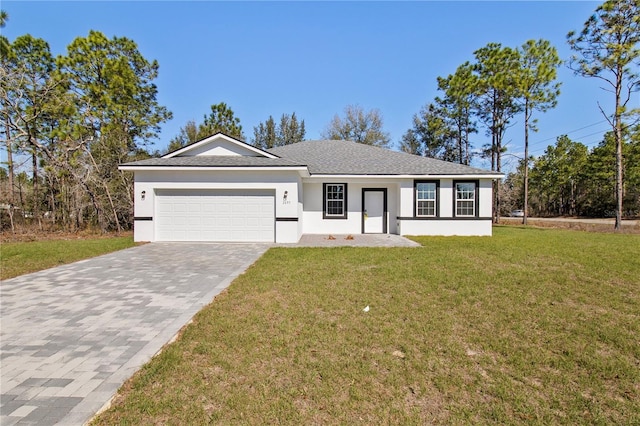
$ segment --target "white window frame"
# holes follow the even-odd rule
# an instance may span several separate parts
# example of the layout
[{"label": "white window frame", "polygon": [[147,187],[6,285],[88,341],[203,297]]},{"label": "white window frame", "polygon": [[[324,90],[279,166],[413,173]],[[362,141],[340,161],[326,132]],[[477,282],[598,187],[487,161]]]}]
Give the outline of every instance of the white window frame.
[{"label": "white window frame", "polygon": [[[323,183],[323,219],[347,219],[347,183]],[[342,213],[329,213],[329,202],[340,202],[342,206]],[[329,198],[329,193],[333,194],[334,193],[342,195],[342,199],[336,198]],[[342,191],[330,191],[331,187],[338,187],[338,186],[342,187]]]},{"label": "white window frame", "polygon": [[[459,181],[454,183],[454,188],[455,194],[454,198],[455,208],[455,217],[477,217],[478,208],[477,204],[478,196],[478,182],[474,181]],[[460,185],[473,185],[473,190],[471,191],[465,190],[461,191],[458,189]],[[463,209],[468,210],[469,208],[468,203],[471,203],[472,214],[462,214],[459,212]],[[465,195],[465,197],[461,199],[460,195]],[[463,202],[466,206],[465,207],[461,206]],[[471,197],[468,197],[470,193]]]},{"label": "white window frame", "polygon": [[[415,217],[437,217],[439,212],[438,205],[438,182],[434,181],[415,181]],[[420,198],[421,192],[419,185],[433,185],[433,198]],[[420,212],[421,208],[420,203],[433,203],[433,214],[421,214]],[[431,192],[430,189],[423,192]]]}]

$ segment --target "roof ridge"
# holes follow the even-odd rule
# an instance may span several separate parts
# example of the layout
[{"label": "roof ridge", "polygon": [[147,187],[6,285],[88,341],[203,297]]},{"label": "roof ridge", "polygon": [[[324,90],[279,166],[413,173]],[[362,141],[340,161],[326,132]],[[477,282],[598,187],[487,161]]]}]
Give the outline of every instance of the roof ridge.
[{"label": "roof ridge", "polygon": [[[349,140],[307,140],[300,142],[273,148],[268,152],[286,158],[293,158],[308,163],[311,174],[325,174],[327,170],[341,170],[332,174],[421,174],[425,175],[434,174],[497,174],[497,172],[453,162],[399,151],[388,148],[365,144]],[[354,162],[354,158],[360,159],[360,163]],[[362,167],[362,162],[369,163]]]}]

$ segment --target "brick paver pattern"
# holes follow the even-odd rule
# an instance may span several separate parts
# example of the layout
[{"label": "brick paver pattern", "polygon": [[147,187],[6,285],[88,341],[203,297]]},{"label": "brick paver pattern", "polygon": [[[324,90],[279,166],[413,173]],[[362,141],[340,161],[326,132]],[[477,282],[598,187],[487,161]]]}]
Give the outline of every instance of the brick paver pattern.
[{"label": "brick paver pattern", "polygon": [[270,244],[221,244],[153,243],[3,281],[0,286],[0,424],[82,425],[107,403],[124,382],[167,343],[194,314],[207,304],[237,276],[262,255]]}]

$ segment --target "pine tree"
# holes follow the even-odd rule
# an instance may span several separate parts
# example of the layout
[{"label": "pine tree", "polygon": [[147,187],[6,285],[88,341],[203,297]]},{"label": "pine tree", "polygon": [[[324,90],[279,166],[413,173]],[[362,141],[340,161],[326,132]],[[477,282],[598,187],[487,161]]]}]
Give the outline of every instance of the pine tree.
[{"label": "pine tree", "polygon": [[523,224],[527,225],[528,209],[529,134],[529,130],[537,131],[535,125],[536,121],[531,118],[535,111],[544,112],[556,106],[561,83],[556,83],[557,69],[562,62],[559,58],[556,49],[547,40],[529,40],[519,49],[520,71],[518,75],[518,85],[520,96],[524,103],[523,109],[524,117],[524,144],[525,148],[523,170],[524,187],[523,202]]},{"label": "pine tree", "polygon": [[615,140],[616,202],[615,229],[620,231],[623,208],[623,120],[636,111],[626,109],[632,94],[640,90],[640,50],[637,46],[640,42],[640,0],[611,0],[603,3],[585,23],[581,33],[571,31],[567,36],[569,45],[577,53],[571,58],[570,67],[578,75],[598,79],[610,88],[606,89],[614,94],[615,106],[613,112],[604,110],[599,106],[602,113],[611,126]]},{"label": "pine tree", "polygon": [[271,115],[264,123],[260,122],[258,126],[254,127],[254,135],[251,143],[255,146],[267,150],[274,147],[287,145],[303,141],[306,133],[304,120],[298,122],[295,112],[291,115],[285,114],[281,115],[280,123],[276,125],[275,121]]}]

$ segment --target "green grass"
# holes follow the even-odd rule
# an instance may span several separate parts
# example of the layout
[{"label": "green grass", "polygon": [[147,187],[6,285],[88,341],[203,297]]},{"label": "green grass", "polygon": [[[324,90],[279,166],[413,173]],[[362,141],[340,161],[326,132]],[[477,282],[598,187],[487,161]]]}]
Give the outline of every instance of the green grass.
[{"label": "green grass", "polygon": [[452,424],[636,424],[640,423],[640,236],[555,230],[496,227],[494,237],[419,237],[422,248],[390,248],[271,249],[185,328],[180,338],[163,350],[124,385],[111,408],[95,419],[95,424]]},{"label": "green grass", "polygon": [[67,240],[52,240],[29,242],[2,243],[0,247],[0,279],[6,279],[29,273],[96,256],[134,246],[133,237],[115,237],[113,238],[102,238]]}]

